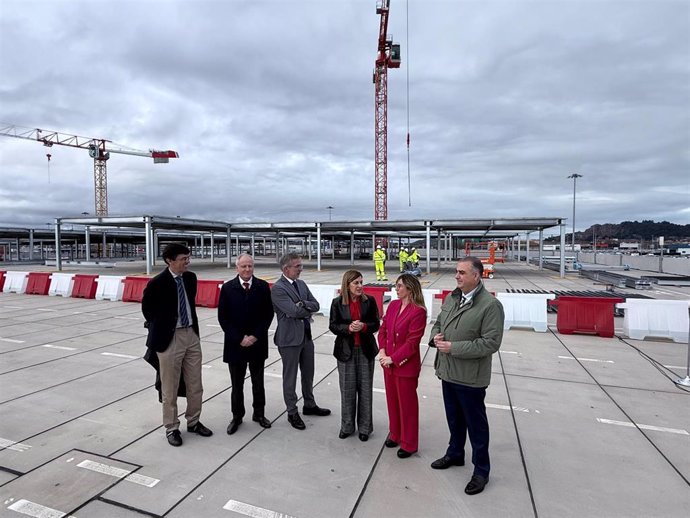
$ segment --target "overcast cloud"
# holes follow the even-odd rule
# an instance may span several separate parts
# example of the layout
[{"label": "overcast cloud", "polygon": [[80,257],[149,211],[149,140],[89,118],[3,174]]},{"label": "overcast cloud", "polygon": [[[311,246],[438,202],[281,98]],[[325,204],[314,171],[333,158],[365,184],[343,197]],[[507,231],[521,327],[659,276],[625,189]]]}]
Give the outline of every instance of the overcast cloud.
[{"label": "overcast cloud", "polygon": [[[0,122],[107,139],[136,149],[175,149],[181,157],[165,165],[154,165],[150,159],[113,154],[108,163],[109,214],[150,214],[222,220],[285,221],[328,220],[331,205],[333,221],[374,219],[374,88],[372,77],[379,25],[375,0],[238,0],[206,1],[0,0]],[[690,223],[690,3],[685,0],[565,0],[533,1],[391,0],[389,32],[402,46],[403,67],[389,72],[388,197],[389,219],[536,217],[571,217],[573,183],[565,177],[577,171],[577,228],[637,219]],[[0,136],[0,225],[40,226],[59,217],[93,211],[93,163],[86,151]],[[406,132],[408,71],[409,95],[411,207],[408,203]],[[409,46],[406,34],[406,7],[409,11]]]}]

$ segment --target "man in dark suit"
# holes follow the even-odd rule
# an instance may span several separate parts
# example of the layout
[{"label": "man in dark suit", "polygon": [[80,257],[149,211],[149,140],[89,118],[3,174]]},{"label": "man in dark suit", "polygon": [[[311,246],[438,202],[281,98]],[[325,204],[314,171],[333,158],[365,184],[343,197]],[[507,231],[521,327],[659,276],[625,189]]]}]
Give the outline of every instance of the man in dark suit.
[{"label": "man in dark suit", "polygon": [[246,372],[248,365],[252,384],[253,408],[252,420],[265,428],[270,428],[271,424],[264,414],[265,401],[264,378],[264,366],[268,353],[268,330],[274,316],[270,289],[268,283],[253,276],[254,260],[249,254],[241,254],[236,261],[237,276],[223,285],[220,295],[218,309],[218,320],[225,334],[223,361],[228,363],[232,386],[231,397],[231,405],[232,419],[226,431],[231,435],[236,432],[245,414],[244,397],[243,389]]},{"label": "man in dark suit", "polygon": [[300,416],[297,408],[296,379],[298,366],[301,374],[302,395],[304,400],[303,413],[307,415],[326,416],[332,412],[328,409],[318,407],[314,399],[313,390],[314,362],[314,345],[312,340],[311,327],[312,314],[318,311],[320,306],[305,283],[299,279],[302,269],[302,260],[299,254],[291,252],[280,258],[280,266],[283,274],[273,286],[271,292],[272,300],[277,319],[277,327],[274,340],[282,359],[283,367],[283,394],[288,413],[288,420],[293,427],[299,430],[304,430],[306,426]]},{"label": "man in dark suit", "polygon": [[212,432],[199,421],[202,403],[202,355],[199,334],[198,319],[195,304],[197,285],[196,274],[187,271],[190,260],[190,250],[182,244],[172,243],[164,249],[162,256],[168,267],[149,281],[143,293],[142,310],[148,326],[147,347],[156,352],[159,361],[161,385],[163,422],[169,444],[173,446],[182,446],[182,440],[179,430],[180,422],[178,418],[177,397],[181,374],[186,385],[187,406],[185,416],[187,423],[187,431],[205,437],[211,436]]}]

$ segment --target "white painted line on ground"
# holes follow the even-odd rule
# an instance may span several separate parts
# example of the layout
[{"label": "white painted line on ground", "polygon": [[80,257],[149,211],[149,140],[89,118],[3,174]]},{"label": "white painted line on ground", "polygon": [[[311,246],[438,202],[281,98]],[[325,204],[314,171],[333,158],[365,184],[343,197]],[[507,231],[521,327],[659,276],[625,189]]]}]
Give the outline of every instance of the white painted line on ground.
[{"label": "white painted line on ground", "polygon": [[372,388],[373,392],[375,392],[385,394],[385,389],[377,388]]},{"label": "white painted line on ground", "polygon": [[665,367],[671,369],[685,369],[688,367],[686,366],[667,365],[662,365]]},{"label": "white painted line on ground", "polygon": [[206,327],[212,327],[219,328],[222,327],[218,324],[206,324]]},{"label": "white painted line on ground", "polygon": [[[25,515],[31,516],[35,518],[62,518],[66,516],[66,513],[56,510],[40,504],[23,499],[21,499],[7,507],[9,509]],[[75,518],[71,516],[68,518]]]},{"label": "white painted line on ground", "polygon": [[52,312],[56,312],[58,311],[54,309],[42,308],[36,308],[36,311]]},{"label": "white painted line on ground", "polygon": [[[684,435],[690,435],[689,431],[682,429],[678,429],[659,427],[651,425],[646,425],[637,423],[636,426],[641,429],[664,432],[673,433]],[[636,425],[630,422],[625,422],[619,421],[600,418],[597,418],[597,421],[604,424],[609,424],[628,427],[634,427]]]},{"label": "white painted line on ground", "polygon": [[93,461],[87,459],[76,465],[79,467],[118,478],[123,478],[130,474],[132,470],[128,470]]},{"label": "white painted line on ground", "polygon": [[569,356],[558,356],[558,358],[563,359],[568,359],[573,360],[577,359],[578,361],[607,363],[611,363],[612,364],[616,362],[609,360],[592,359],[588,358],[579,358],[581,357],[576,358]]},{"label": "white painted line on ground", "polygon": [[0,448],[4,448],[9,449],[15,451],[22,452],[26,451],[32,447],[29,445],[20,443],[6,439],[0,437]]},{"label": "white painted line on ground", "polygon": [[266,371],[265,376],[276,378],[282,378],[282,375],[277,373],[267,372]]},{"label": "white painted line on ground", "polygon": [[7,338],[0,338],[0,341],[11,343],[15,343],[19,344],[24,343],[26,342],[22,340],[18,340]]},{"label": "white painted line on ground", "polygon": [[129,359],[135,359],[140,358],[137,356],[123,354],[106,352],[102,352],[101,355]]},{"label": "white painted line on ground", "polygon": [[223,507],[223,509],[235,512],[253,518],[295,518],[291,516],[281,513],[234,500],[229,500]]},{"label": "white painted line on ground", "polygon": [[161,480],[150,477],[136,473],[132,473],[123,479],[126,481],[145,486],[151,488],[155,486]]},{"label": "white painted line on ground", "polygon": [[504,354],[522,354],[516,351],[507,351],[499,350],[499,353]]},{"label": "white painted line on ground", "polygon": [[[491,404],[487,403],[485,406],[488,408],[498,409],[505,410],[510,410],[511,408],[510,406],[505,405]],[[528,412],[540,413],[540,411],[536,410],[532,410],[522,407],[513,406],[512,410],[516,411],[530,413]]]},{"label": "white painted line on ground", "polygon": [[61,350],[72,351],[76,350],[76,348],[67,347],[65,346],[61,346],[50,344],[43,344],[42,347],[57,349]]}]

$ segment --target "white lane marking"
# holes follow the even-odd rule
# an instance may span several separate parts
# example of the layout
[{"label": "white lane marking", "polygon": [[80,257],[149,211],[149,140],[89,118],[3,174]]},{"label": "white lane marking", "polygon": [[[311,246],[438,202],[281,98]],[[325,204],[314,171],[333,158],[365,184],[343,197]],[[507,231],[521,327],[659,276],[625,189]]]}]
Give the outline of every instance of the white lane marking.
[{"label": "white lane marking", "polygon": [[671,428],[659,427],[651,425],[646,425],[637,423],[636,425],[630,422],[625,422],[619,421],[600,418],[597,418],[597,421],[604,424],[609,424],[628,427],[634,427],[636,426],[641,429],[664,432],[673,433],[684,435],[690,435],[689,431],[682,429],[675,429]]},{"label": "white lane marking", "polygon": [[[36,518],[62,518],[66,516],[66,513],[56,510],[40,504],[23,499],[21,499],[7,507],[9,508],[7,509]],[[70,516],[69,518],[75,518]]]},{"label": "white lane marking", "polygon": [[206,324],[206,327],[211,327],[220,328],[221,326],[217,324]]},{"label": "white lane marking", "polygon": [[282,375],[277,373],[267,372],[266,371],[265,376],[277,378],[282,378]]},{"label": "white lane marking", "polygon": [[573,360],[577,359],[578,361],[607,363],[611,363],[612,364],[616,362],[609,360],[592,359],[588,358],[582,358],[580,357],[576,358],[569,356],[558,356],[558,358],[563,359],[568,359]]},{"label": "white lane marking", "polygon": [[67,347],[65,346],[61,346],[50,344],[43,344],[42,347],[57,349],[61,350],[72,351],[76,350],[76,348]]},{"label": "white lane marking", "polygon": [[[509,410],[512,408],[509,406],[505,405],[491,404],[487,403],[485,406],[488,408],[498,409],[505,410]],[[514,406],[513,405],[512,410],[521,412],[525,412],[528,413],[532,411],[535,413],[540,413],[540,411],[536,410],[531,410],[527,408]]]},{"label": "white lane marking", "polygon": [[685,369],[688,367],[686,366],[667,365],[663,365],[664,367],[672,369]]},{"label": "white lane marking", "polygon": [[145,486],[151,488],[155,486],[161,480],[150,477],[136,473],[132,473],[123,479],[126,481]]},{"label": "white lane marking", "polygon": [[14,451],[23,452],[28,450],[32,446],[25,444],[19,443],[15,441],[7,440],[9,439],[0,438],[0,448],[4,448],[9,449]]},{"label": "white lane marking", "polygon": [[0,338],[0,341],[11,343],[15,343],[19,344],[24,343],[26,342],[22,340],[18,340],[7,338]]},{"label": "white lane marking", "polygon": [[36,308],[36,311],[52,312],[56,312],[58,311],[54,309],[42,308]]},{"label": "white lane marking", "polygon": [[250,504],[233,500],[229,500],[223,507],[223,509],[235,512],[253,518],[294,518],[292,516],[282,513],[255,506]]},{"label": "white lane marking", "polygon": [[375,392],[385,394],[385,389],[377,388],[372,388],[373,392]]},{"label": "white lane marking", "polygon": [[102,352],[101,355],[129,359],[137,359],[140,357],[136,356],[123,354],[106,352]]},{"label": "white lane marking", "polygon": [[509,351],[499,350],[499,353],[504,354],[522,354],[516,351]]}]

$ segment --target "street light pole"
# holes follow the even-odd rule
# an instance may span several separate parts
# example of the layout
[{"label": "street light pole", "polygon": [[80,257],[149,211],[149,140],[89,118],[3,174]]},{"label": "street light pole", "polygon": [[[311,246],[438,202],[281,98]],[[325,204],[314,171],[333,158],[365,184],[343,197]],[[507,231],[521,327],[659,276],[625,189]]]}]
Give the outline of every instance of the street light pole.
[{"label": "street light pole", "polygon": [[573,178],[573,220],[572,243],[572,250],[575,254],[575,217],[576,211],[575,213],[576,203],[576,186],[577,178],[582,178],[580,177],[584,176],[577,173],[574,173],[567,177],[568,179]]},{"label": "street light pole", "polygon": [[329,211],[329,221],[333,220],[332,219],[331,217],[332,215],[332,211],[334,208],[334,207],[329,205],[327,208]]}]

